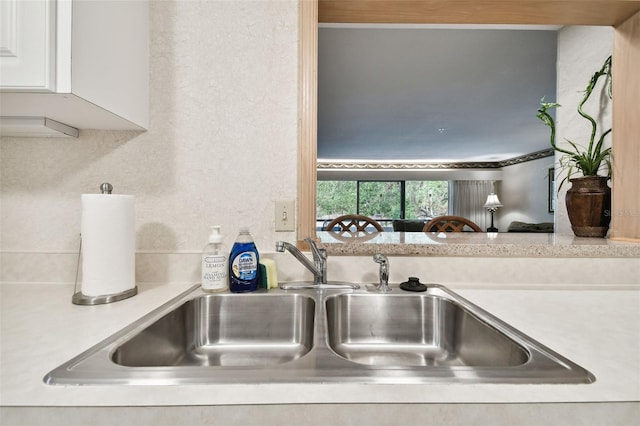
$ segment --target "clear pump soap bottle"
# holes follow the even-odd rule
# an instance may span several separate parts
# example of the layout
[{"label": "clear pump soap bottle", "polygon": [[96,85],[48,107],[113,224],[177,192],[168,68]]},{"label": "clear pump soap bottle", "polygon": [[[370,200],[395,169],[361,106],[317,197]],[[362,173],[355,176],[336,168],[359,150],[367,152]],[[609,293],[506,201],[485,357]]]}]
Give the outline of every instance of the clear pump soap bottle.
[{"label": "clear pump soap bottle", "polygon": [[202,289],[207,292],[221,292],[227,290],[229,285],[228,280],[228,249],[222,244],[221,226],[212,226],[208,244],[204,248],[202,254],[202,275],[201,279]]}]

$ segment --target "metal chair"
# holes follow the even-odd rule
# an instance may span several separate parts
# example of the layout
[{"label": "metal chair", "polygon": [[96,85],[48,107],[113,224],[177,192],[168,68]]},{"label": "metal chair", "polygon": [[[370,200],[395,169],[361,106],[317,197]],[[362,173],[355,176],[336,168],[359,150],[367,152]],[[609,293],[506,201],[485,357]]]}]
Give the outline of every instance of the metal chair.
[{"label": "metal chair", "polygon": [[460,216],[452,216],[449,215],[445,216],[434,217],[433,219],[424,225],[423,232],[463,232],[463,228],[467,226],[475,232],[482,232],[481,228],[476,224],[470,220]]},{"label": "metal chair", "polygon": [[[372,232],[383,232],[384,230],[382,226],[378,222],[371,218],[363,215],[351,214],[340,216],[332,220],[325,228],[327,231],[340,232],[363,232],[367,233]],[[367,226],[373,226],[376,231],[367,230]],[[337,227],[339,229],[333,229]]]}]

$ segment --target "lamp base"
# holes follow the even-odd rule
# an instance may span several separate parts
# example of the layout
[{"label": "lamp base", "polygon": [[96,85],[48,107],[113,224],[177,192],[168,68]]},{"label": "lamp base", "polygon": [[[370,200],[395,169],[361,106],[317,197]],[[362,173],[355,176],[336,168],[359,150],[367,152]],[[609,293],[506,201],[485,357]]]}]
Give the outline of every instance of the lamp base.
[{"label": "lamp base", "polygon": [[498,228],[494,227],[488,227],[487,230],[487,232],[498,232]]}]

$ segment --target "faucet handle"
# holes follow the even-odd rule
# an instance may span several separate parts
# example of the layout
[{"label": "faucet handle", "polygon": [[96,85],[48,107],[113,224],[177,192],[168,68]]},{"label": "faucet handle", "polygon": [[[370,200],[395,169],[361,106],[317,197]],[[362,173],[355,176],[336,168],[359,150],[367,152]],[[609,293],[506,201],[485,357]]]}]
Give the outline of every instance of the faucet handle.
[{"label": "faucet handle", "polygon": [[319,254],[322,259],[325,260],[327,259],[327,253],[326,249],[322,248],[323,249],[318,249]]},{"label": "faucet handle", "polygon": [[314,240],[310,238],[305,238],[304,241],[308,243],[312,252],[313,256],[315,260],[325,260],[326,258],[326,250],[323,249],[319,250]]}]

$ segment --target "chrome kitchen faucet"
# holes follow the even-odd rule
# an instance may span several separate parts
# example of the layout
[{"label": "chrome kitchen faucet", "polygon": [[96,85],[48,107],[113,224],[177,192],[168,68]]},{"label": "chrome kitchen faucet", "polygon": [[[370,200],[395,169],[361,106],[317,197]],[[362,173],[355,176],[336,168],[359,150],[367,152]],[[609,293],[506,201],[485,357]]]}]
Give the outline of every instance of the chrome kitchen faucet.
[{"label": "chrome kitchen faucet", "polygon": [[302,289],[307,288],[336,289],[345,288],[358,289],[360,285],[351,283],[337,283],[327,284],[327,254],[325,249],[319,249],[314,241],[310,237],[303,240],[308,243],[311,249],[314,261],[313,263],[295,246],[287,242],[281,241],[276,241],[276,251],[281,252],[288,251],[314,275],[314,280],[313,284],[281,284],[279,288],[286,289]]}]

